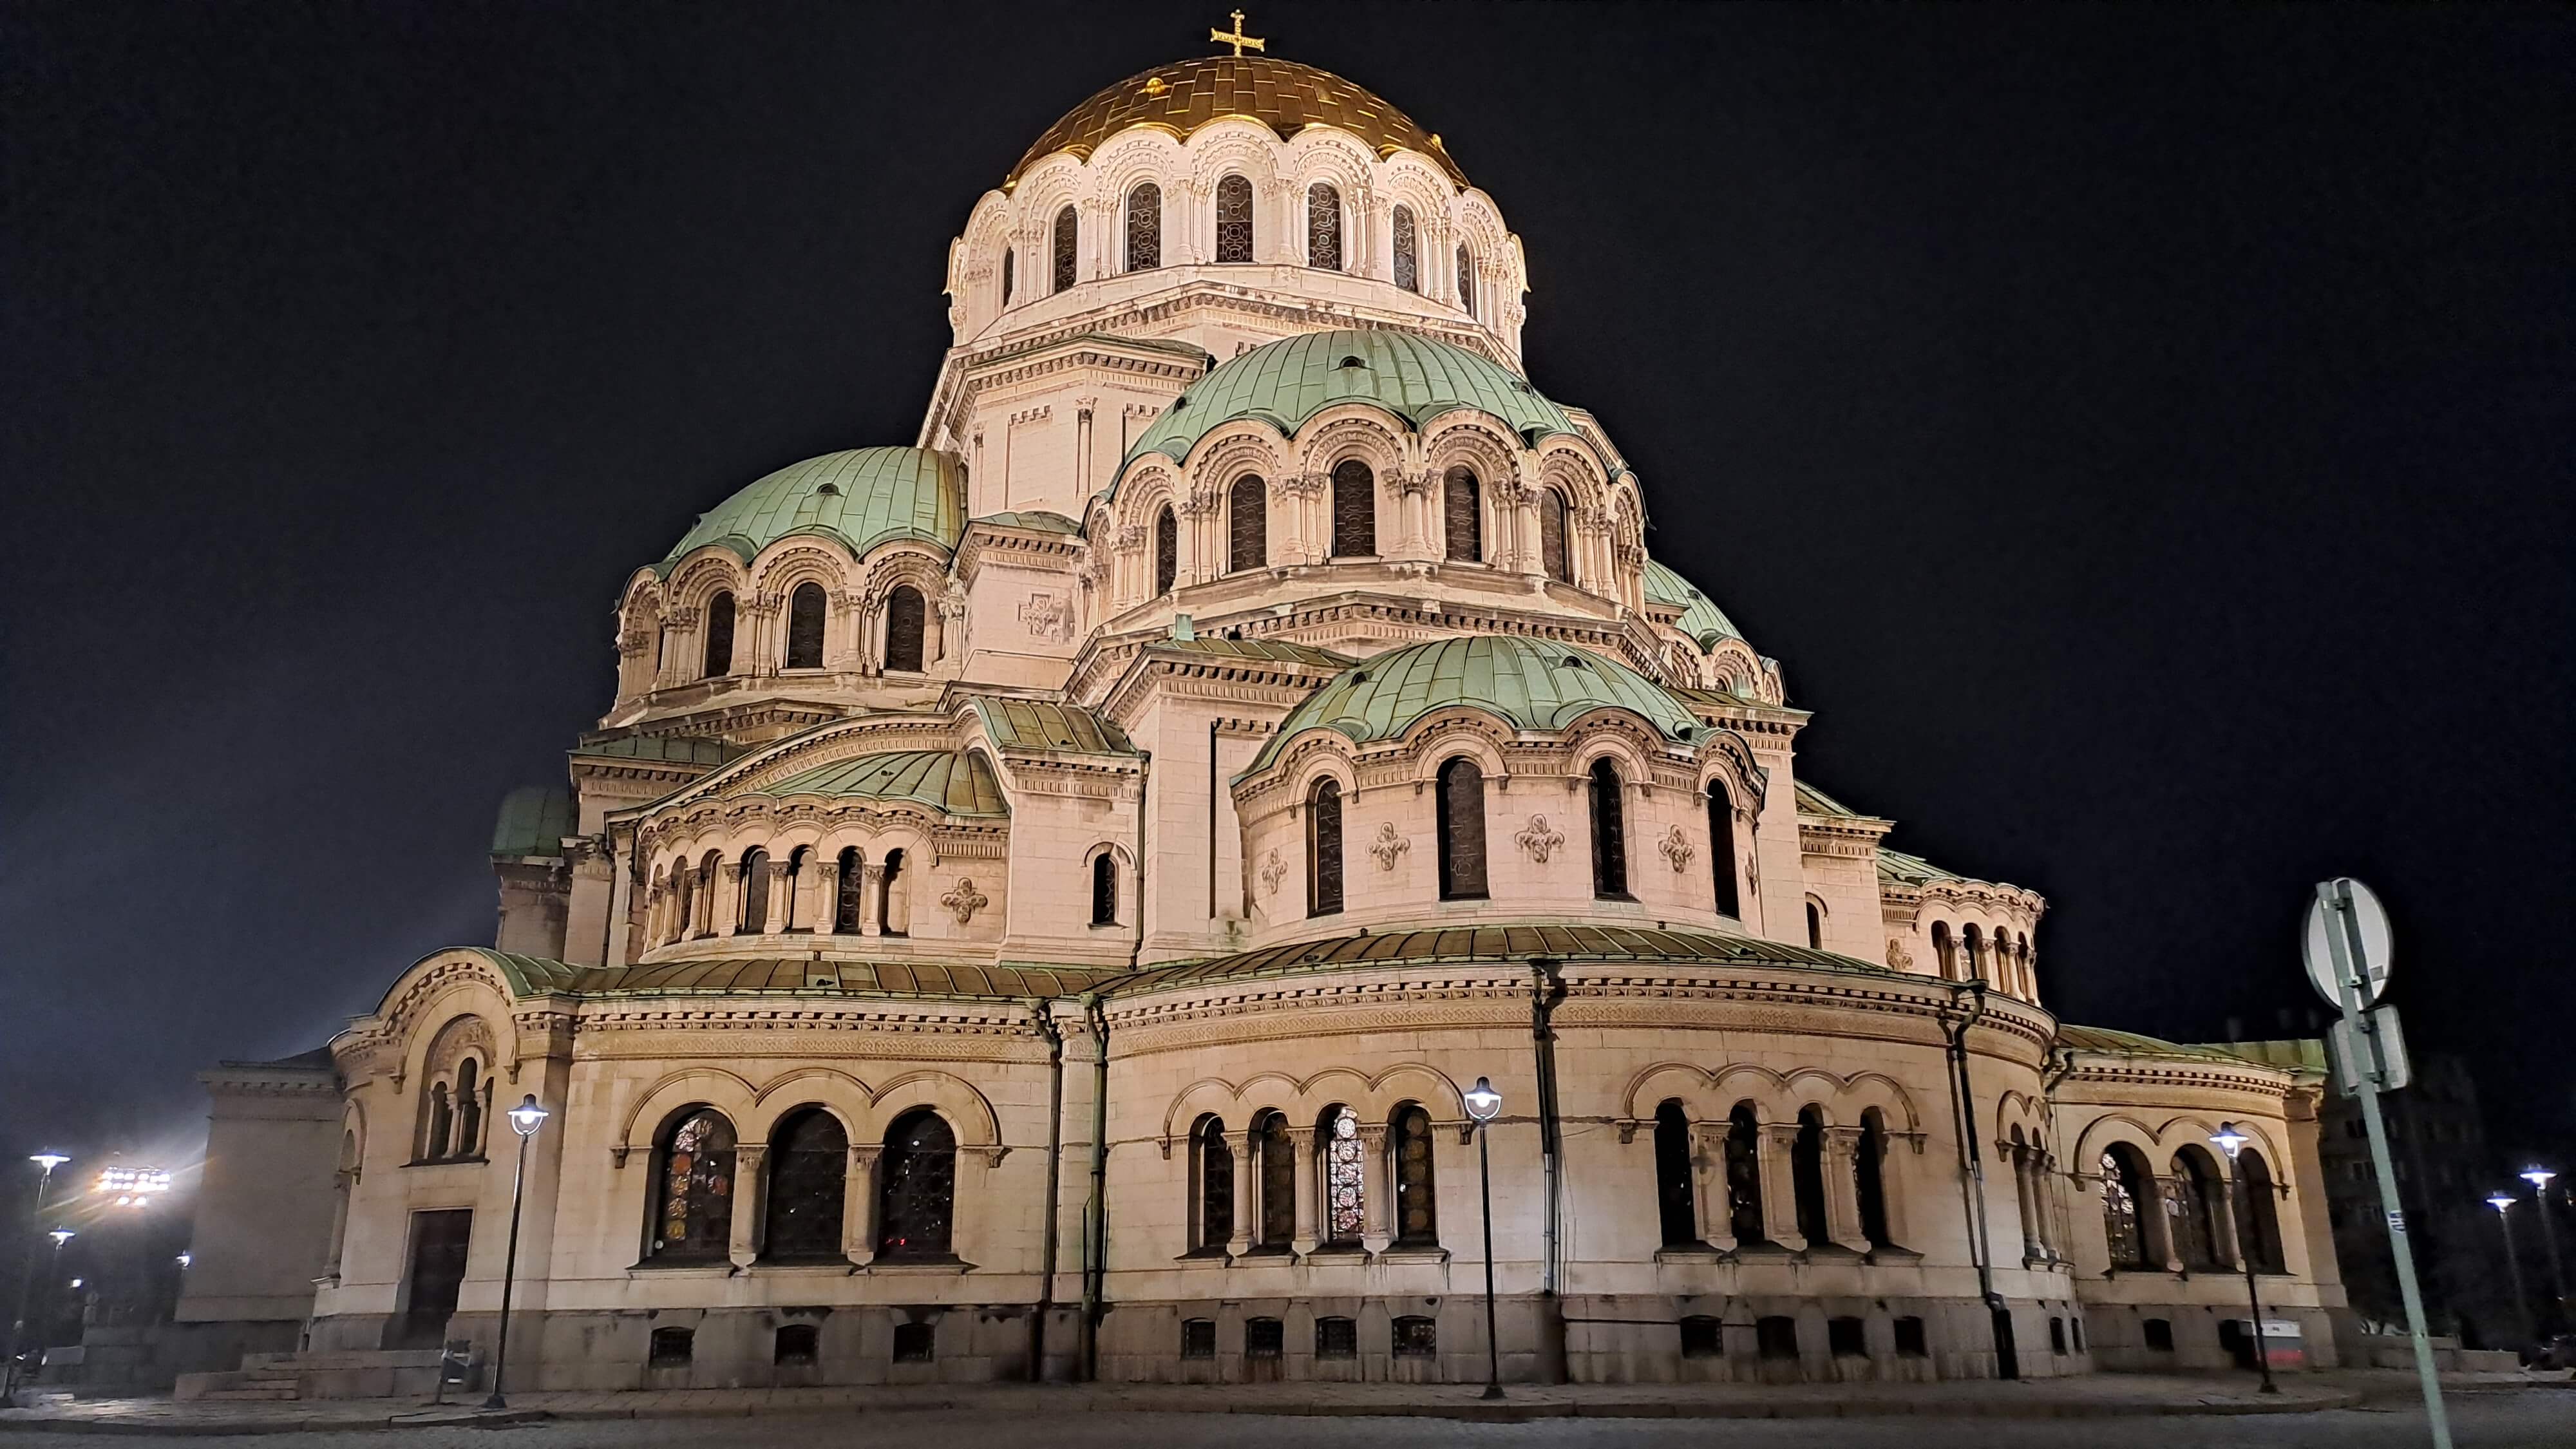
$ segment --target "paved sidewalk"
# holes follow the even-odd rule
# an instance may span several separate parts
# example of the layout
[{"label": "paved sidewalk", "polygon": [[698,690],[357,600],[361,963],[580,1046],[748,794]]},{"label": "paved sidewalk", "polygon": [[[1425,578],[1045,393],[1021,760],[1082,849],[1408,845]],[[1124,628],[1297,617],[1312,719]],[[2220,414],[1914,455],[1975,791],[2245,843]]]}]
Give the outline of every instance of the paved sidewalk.
[{"label": "paved sidewalk", "polygon": [[491,1414],[469,1406],[432,1407],[417,1399],[176,1403],[165,1398],[68,1401],[34,1409],[0,1410],[0,1430],[206,1435],[386,1429],[563,1420],[800,1415],[842,1416],[935,1411],[1031,1416],[1071,1413],[1149,1413],[1432,1417],[1497,1423],[1560,1418],[1804,1418],[1907,1415],[2048,1419],[2175,1415],[2303,1413],[2356,1406],[2367,1393],[2388,1391],[2379,1374],[2293,1376],[2279,1396],[2261,1396],[2250,1379],[2105,1375],[2013,1383],[1979,1380],[1929,1384],[1610,1386],[1512,1386],[1501,1403],[1481,1400],[1481,1386],[1311,1383],[1225,1386],[973,1385],[512,1394],[509,1410]]}]

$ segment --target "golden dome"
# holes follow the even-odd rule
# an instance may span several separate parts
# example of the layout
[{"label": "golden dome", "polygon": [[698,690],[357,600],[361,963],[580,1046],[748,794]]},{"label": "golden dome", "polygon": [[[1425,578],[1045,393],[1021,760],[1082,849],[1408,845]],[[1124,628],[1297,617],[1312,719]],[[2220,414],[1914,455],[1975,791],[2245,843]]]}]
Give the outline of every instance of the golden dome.
[{"label": "golden dome", "polygon": [[1238,116],[1262,122],[1286,140],[1308,124],[1329,125],[1358,135],[1382,157],[1403,148],[1431,157],[1461,187],[1467,180],[1436,137],[1379,96],[1345,79],[1314,67],[1257,55],[1206,57],[1179,61],[1143,72],[1097,93],[1063,117],[1033,144],[1004,180],[1007,190],[1037,161],[1060,150],[1086,158],[1107,138],[1135,126],[1158,127],[1184,139],[1211,121]]}]

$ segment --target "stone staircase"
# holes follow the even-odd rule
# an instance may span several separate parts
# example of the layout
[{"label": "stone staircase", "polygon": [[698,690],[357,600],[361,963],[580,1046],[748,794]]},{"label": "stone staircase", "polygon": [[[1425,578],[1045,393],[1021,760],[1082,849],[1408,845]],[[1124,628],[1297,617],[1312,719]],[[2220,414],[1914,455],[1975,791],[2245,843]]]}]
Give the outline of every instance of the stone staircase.
[{"label": "stone staircase", "polygon": [[[177,1401],[279,1401],[431,1396],[436,1388],[440,1357],[438,1349],[409,1350],[347,1350],[245,1354],[239,1370],[180,1375],[172,1394]],[[479,1360],[470,1372],[477,1381],[480,1375]],[[476,1387],[472,1382],[453,1393]]]}]

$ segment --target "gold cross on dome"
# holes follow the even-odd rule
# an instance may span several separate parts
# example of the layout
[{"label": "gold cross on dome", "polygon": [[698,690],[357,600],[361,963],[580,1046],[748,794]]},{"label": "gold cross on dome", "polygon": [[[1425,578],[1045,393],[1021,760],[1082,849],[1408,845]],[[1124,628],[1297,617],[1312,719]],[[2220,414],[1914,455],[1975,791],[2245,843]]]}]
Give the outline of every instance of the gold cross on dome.
[{"label": "gold cross on dome", "polygon": [[1247,36],[1243,31],[1244,13],[1237,9],[1231,13],[1233,28],[1232,33],[1211,29],[1209,37],[1211,41],[1229,44],[1233,49],[1234,56],[1239,59],[1247,47],[1256,51],[1266,50],[1266,40]]}]

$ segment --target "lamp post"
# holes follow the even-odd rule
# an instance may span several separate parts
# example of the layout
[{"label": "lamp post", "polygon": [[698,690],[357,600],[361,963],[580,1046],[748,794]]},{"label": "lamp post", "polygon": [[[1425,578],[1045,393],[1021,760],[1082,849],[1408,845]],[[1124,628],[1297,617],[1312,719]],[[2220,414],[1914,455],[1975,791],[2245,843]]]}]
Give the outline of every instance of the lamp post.
[{"label": "lamp post", "polygon": [[521,1104],[506,1114],[519,1141],[514,1175],[511,1222],[506,1255],[500,1326],[494,1362],[493,1388],[483,1407],[489,1411],[507,1408],[503,1391],[510,1312],[515,1275],[515,1259],[518,1242],[526,1157],[529,1142],[550,1114],[538,1104],[534,1094],[527,1094]]},{"label": "lamp post", "polygon": [[2261,1375],[2261,1392],[2272,1395],[2279,1392],[2271,1370],[2258,1293],[2254,1257],[2247,1249],[2248,1221],[2253,1211],[2251,1192],[2245,1187],[2239,1161],[2242,1150],[2251,1139],[2231,1122],[2223,1122],[2211,1138],[2225,1152],[2243,1203],[2234,1223],[2236,1252],[2245,1272],[2254,1338],[2255,1356]]},{"label": "lamp post", "polygon": [[1481,1398],[1497,1401],[1505,1396],[1500,1382],[1496,1308],[1489,1151],[1487,1141],[1490,1125],[1499,1112],[1502,1098],[1486,1077],[1480,1076],[1472,1089],[1463,1095],[1467,1109],[1477,1125],[1484,1246],[1485,1296],[1489,1358],[1489,1382]]},{"label": "lamp post", "polygon": [[2524,1170],[2519,1176],[2533,1185],[2535,1192],[2535,1214],[2540,1222],[2551,1268],[2552,1312],[2553,1323],[2563,1314],[2567,1292],[2566,1282],[2547,1197],[2548,1185],[2557,1174],[2550,1170],[2535,1165]]},{"label": "lamp post", "polygon": [[[9,1357],[5,1370],[0,1370],[0,1408],[13,1406],[19,1360],[22,1352],[22,1336],[35,1274],[35,1265],[31,1256],[23,1265],[17,1305],[9,1337]],[[41,1222],[45,1198],[51,1175],[57,1167],[70,1160],[66,1155],[45,1150],[28,1158],[39,1165],[41,1174],[30,1216],[30,1223]]]},{"label": "lamp post", "polygon": [[2510,1225],[2509,1211],[2520,1200],[2512,1195],[2499,1192],[2484,1199],[2496,1212],[2502,1233],[2518,1315],[2522,1318],[2527,1336],[2536,1336],[2528,1304]]}]

